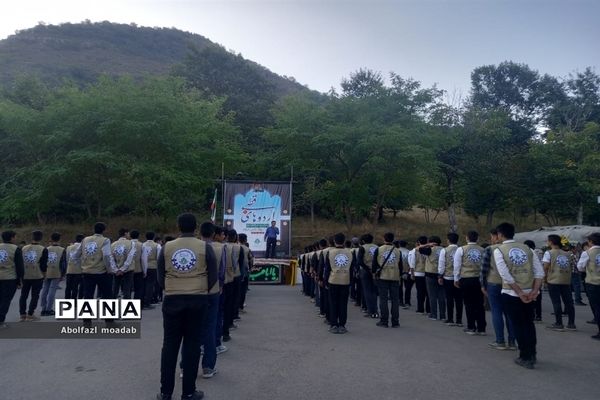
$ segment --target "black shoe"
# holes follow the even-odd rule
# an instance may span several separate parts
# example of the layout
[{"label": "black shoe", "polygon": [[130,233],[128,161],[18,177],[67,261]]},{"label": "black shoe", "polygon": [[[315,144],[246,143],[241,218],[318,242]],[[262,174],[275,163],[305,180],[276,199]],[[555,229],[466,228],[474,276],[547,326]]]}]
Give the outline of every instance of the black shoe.
[{"label": "black shoe", "polygon": [[532,360],[524,360],[521,358],[516,358],[514,361],[516,364],[522,367],[529,369],[534,369],[534,364]]},{"label": "black shoe", "polygon": [[387,328],[389,327],[387,322],[381,321],[380,321],[376,323],[376,326]]},{"label": "black shoe", "polygon": [[172,399],[172,395],[168,395],[160,393],[156,395],[156,400],[170,400]]},{"label": "black shoe", "polygon": [[399,326],[399,323],[392,323],[391,327],[394,328],[399,328],[400,324]]},{"label": "black shoe", "polygon": [[43,310],[40,312],[40,316],[48,316],[47,311]]},{"label": "black shoe", "polygon": [[588,321],[585,322],[588,324],[596,325],[597,323],[595,319]]},{"label": "black shoe", "polygon": [[222,337],[222,341],[225,342],[229,342],[231,340],[231,336],[229,335],[225,335]]},{"label": "black shoe", "polygon": [[56,313],[52,310],[48,310],[46,313],[47,316],[54,316],[55,314]]},{"label": "black shoe", "polygon": [[575,305],[580,306],[587,306],[587,304],[582,301],[578,302],[575,302]]},{"label": "black shoe", "polygon": [[182,400],[200,400],[204,398],[204,392],[200,391],[195,391],[193,394],[185,396],[183,394],[181,397]]},{"label": "black shoe", "polygon": [[591,337],[591,338],[596,340],[600,340],[600,333],[597,334],[592,336]]},{"label": "black shoe", "polygon": [[145,304],[147,305],[143,305],[142,308],[144,310],[150,310],[155,308],[155,307],[149,304]]}]

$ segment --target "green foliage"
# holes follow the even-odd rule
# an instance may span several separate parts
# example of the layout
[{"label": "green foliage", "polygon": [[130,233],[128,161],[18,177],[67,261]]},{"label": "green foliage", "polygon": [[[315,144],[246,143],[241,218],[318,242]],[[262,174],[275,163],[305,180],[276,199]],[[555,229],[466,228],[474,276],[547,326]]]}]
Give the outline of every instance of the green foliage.
[{"label": "green foliage", "polygon": [[204,100],[199,93],[186,89],[183,81],[175,79],[148,79],[139,84],[128,78],[102,78],[98,83],[86,89],[67,87],[57,90],[48,106],[38,111],[7,100],[0,103],[0,128],[3,133],[1,149],[14,147],[3,186],[0,212],[5,220],[24,220],[51,215],[64,217],[113,215],[126,213],[172,215],[184,209],[202,209],[207,200],[206,191],[213,187],[213,179],[218,177],[222,161],[243,162],[243,153],[235,140],[238,134],[230,118],[222,116],[222,100]]}]

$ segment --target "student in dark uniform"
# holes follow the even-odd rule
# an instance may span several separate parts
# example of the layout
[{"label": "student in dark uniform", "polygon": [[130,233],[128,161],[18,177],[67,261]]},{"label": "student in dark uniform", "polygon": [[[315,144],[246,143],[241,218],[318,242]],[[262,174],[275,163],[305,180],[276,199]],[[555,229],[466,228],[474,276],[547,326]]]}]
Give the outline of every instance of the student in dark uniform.
[{"label": "student in dark uniform", "polygon": [[230,333],[230,329],[235,328],[234,321],[236,308],[239,303],[239,295],[241,270],[245,261],[245,255],[244,251],[237,241],[238,237],[236,230],[229,230],[227,233],[227,245],[225,278],[225,282],[223,290],[224,302],[223,335],[222,341],[227,342],[231,340]]},{"label": "student in dark uniform", "polygon": [[[444,287],[446,299],[447,317],[445,324],[449,326],[458,326],[462,327],[463,302],[461,290],[454,286],[454,257],[455,253],[458,248],[459,235],[452,232],[447,234],[448,246],[440,251],[438,267],[439,281]],[[454,318],[454,312],[456,309],[456,318]]]},{"label": "student in dark uniform", "polygon": [[75,237],[75,242],[66,248],[67,257],[67,269],[66,280],[65,299],[83,299],[83,293],[82,274],[81,265],[81,259],[76,257],[82,241],[85,235],[79,234]]},{"label": "student in dark uniform", "polygon": [[358,251],[358,264],[360,267],[360,276],[364,295],[367,307],[367,313],[364,317],[370,317],[375,319],[380,317],[377,310],[377,289],[374,280],[373,271],[374,273],[373,266],[374,256],[377,250],[378,246],[373,243],[373,236],[370,234],[366,234],[361,237],[362,244]]},{"label": "student in dark uniform", "polygon": [[17,289],[21,287],[24,274],[24,268],[22,255],[22,251],[18,246],[13,243],[17,233],[10,231],[4,231],[2,234],[2,242],[0,245],[0,330],[9,327],[5,323],[5,319]]},{"label": "student in dark uniform", "polygon": [[563,308],[561,304],[561,298],[564,305],[564,310],[568,317],[568,323],[565,329],[572,331],[576,330],[575,322],[575,312],[571,290],[571,271],[570,254],[561,248],[561,237],[557,235],[548,235],[548,243],[551,249],[544,253],[542,262],[546,273],[546,279],[548,290],[553,306],[555,317],[555,323],[548,328],[557,331],[561,331],[565,330],[562,317],[563,312]]},{"label": "student in dark uniform", "polygon": [[41,316],[50,316],[54,315],[54,301],[56,296],[56,292],[60,282],[63,280],[66,273],[66,253],[64,248],[59,244],[61,236],[58,232],[51,235],[51,245],[47,247],[47,252],[48,256],[47,261],[47,269],[41,293]]},{"label": "student in dark uniform", "polygon": [[162,246],[154,241],[155,233],[151,231],[145,233],[146,240],[142,245],[142,252],[141,256],[142,267],[146,274],[144,285],[145,287],[144,292],[145,299],[144,303],[147,305],[151,305],[157,303],[157,297],[155,292],[155,288],[157,281],[157,260]]},{"label": "student in dark uniform", "polygon": [[159,256],[157,270],[159,283],[165,291],[162,310],[164,335],[161,356],[161,391],[157,396],[157,400],[171,400],[174,388],[178,354],[181,345],[183,345],[182,356],[183,370],[182,399],[201,400],[205,393],[196,390],[196,381],[200,358],[200,348],[202,344],[202,331],[207,325],[209,302],[209,290],[219,281],[214,251],[206,242],[193,237],[197,226],[196,217],[192,214],[181,214],[178,218],[178,224],[181,234],[179,238],[165,244]]},{"label": "student in dark uniform", "polygon": [[[41,243],[44,234],[40,231],[34,231],[32,234],[32,243],[24,246],[22,250],[25,272],[19,302],[21,321],[36,321],[40,318],[33,314],[37,307],[39,298],[47,268],[48,251]],[[27,300],[31,291],[31,300],[27,309]]]},{"label": "student in dark uniform", "polygon": [[408,243],[404,240],[398,240],[398,247],[402,255],[403,269],[401,279],[399,292],[400,298],[400,306],[404,309],[408,309],[411,305],[411,301],[412,289],[414,282],[410,276],[410,269],[408,261],[408,256],[410,252],[407,248]]},{"label": "student in dark uniform", "polygon": [[438,272],[440,255],[443,249],[441,246],[441,239],[437,236],[432,236],[428,239],[430,246],[431,253],[426,257],[425,264],[425,270],[427,290],[430,302],[431,313],[429,315],[429,320],[437,320],[446,321],[446,299],[443,284],[439,282],[439,276]]},{"label": "student in dark uniform", "polygon": [[537,298],[544,276],[544,271],[538,256],[527,245],[518,243],[513,240],[515,231],[515,227],[507,222],[497,226],[498,238],[502,244],[494,250],[493,254],[498,271],[502,279],[502,298],[505,309],[513,325],[520,353],[519,358],[515,359],[516,364],[532,370],[537,361],[537,353],[536,348],[537,340],[534,320],[534,306],[533,301]]},{"label": "student in dark uniform", "polygon": [[481,274],[483,257],[483,248],[477,244],[478,237],[478,233],[470,230],[467,234],[467,245],[458,248],[455,253],[454,260],[454,285],[461,290],[464,302],[467,319],[467,327],[463,331],[470,335],[486,335],[486,320],[483,295],[480,278]]},{"label": "student in dark uniform", "polygon": [[424,315],[431,313],[429,298],[427,293],[427,289],[425,275],[425,260],[429,253],[425,254],[423,253],[428,251],[428,240],[426,236],[420,236],[417,240],[415,248],[409,252],[408,260],[410,268],[411,278],[414,280],[417,293],[417,308],[416,313]]},{"label": "student in dark uniform", "polygon": [[246,234],[239,234],[239,242],[243,247],[245,254],[246,258],[246,262],[243,266],[243,270],[241,272],[241,284],[239,306],[238,304],[239,313],[243,313],[247,312],[244,310],[245,306],[246,298],[249,287],[249,274],[254,262],[254,257],[252,252],[250,249]]},{"label": "student in dark uniform", "polygon": [[344,246],[345,234],[339,233],[334,236],[335,248],[330,248],[325,256],[324,279],[328,289],[330,305],[329,307],[330,313],[329,319],[330,325],[330,332],[337,334],[345,334],[347,331],[346,327],[347,317],[347,310],[349,294],[351,266],[352,262],[352,253],[350,249]]},{"label": "student in dark uniform", "polygon": [[[379,295],[379,308],[380,320],[376,325],[387,329],[390,315],[391,313],[391,325],[393,329],[399,327],[399,290],[400,278],[402,270],[402,256],[400,250],[393,245],[394,237],[394,233],[386,233],[384,236],[384,244],[376,250],[373,258],[374,272]],[[388,307],[388,299],[391,300],[391,311]]]}]

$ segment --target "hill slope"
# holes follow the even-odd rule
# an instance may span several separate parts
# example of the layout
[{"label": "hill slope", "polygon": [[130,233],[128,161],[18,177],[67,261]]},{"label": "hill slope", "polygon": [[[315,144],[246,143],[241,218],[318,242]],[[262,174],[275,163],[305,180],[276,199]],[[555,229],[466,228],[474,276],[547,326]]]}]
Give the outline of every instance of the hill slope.
[{"label": "hill slope", "polygon": [[[66,78],[81,83],[93,82],[100,74],[117,75],[162,75],[170,73],[173,66],[183,62],[190,51],[190,46],[202,51],[210,47],[231,55],[222,47],[200,35],[181,31],[173,28],[152,28],[106,22],[94,23],[85,22],[80,24],[40,25],[30,29],[19,31],[14,35],[0,41],[0,85],[9,85],[19,75],[32,74],[51,84],[57,84]],[[307,89],[293,80],[280,76],[249,60],[245,60],[251,68],[257,71],[272,84],[278,97]]]}]

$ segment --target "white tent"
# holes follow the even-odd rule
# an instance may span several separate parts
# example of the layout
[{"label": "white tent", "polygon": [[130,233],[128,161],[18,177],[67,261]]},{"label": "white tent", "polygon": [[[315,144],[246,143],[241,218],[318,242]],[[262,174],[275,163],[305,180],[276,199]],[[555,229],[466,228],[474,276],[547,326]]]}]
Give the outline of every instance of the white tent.
[{"label": "white tent", "polygon": [[515,235],[515,240],[519,242],[523,242],[526,240],[532,240],[536,244],[536,248],[539,248],[547,246],[547,236],[553,234],[566,237],[571,244],[581,243],[582,244],[587,241],[587,236],[595,232],[600,232],[600,227],[587,226],[583,225],[572,225],[568,226],[542,227],[536,230],[528,232],[520,232]]}]

